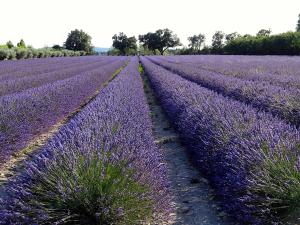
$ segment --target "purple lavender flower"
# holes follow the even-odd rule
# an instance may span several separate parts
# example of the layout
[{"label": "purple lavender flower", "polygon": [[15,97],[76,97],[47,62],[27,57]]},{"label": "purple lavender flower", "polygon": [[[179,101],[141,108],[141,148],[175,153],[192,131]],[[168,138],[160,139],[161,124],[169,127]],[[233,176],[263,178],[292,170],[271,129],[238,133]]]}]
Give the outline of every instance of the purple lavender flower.
[{"label": "purple lavender flower", "polygon": [[[183,143],[187,145],[195,164],[208,178],[223,202],[223,207],[242,224],[265,224],[277,219],[273,217],[279,212],[281,206],[286,210],[291,210],[298,205],[299,199],[298,195],[300,182],[299,169],[295,167],[295,158],[300,156],[299,144],[300,140],[300,133],[295,127],[291,126],[267,113],[257,111],[255,108],[212,91],[171,72],[153,63],[147,57],[142,57],[142,64],[161,103],[181,136]],[[202,79],[206,79],[209,74],[204,74]]]},{"label": "purple lavender flower", "polygon": [[[116,215],[120,220],[120,224],[132,224],[127,222],[128,214],[139,219],[139,213],[154,206],[153,210],[157,213],[168,215],[170,208],[170,204],[168,192],[168,183],[166,175],[166,169],[162,163],[162,157],[154,142],[152,134],[150,114],[144,93],[142,81],[137,69],[138,58],[132,58],[130,64],[112,81],[105,88],[100,91],[99,95],[58,132],[40,151],[35,157],[27,162],[24,172],[6,185],[4,191],[5,195],[0,198],[0,220],[6,223],[26,223],[58,222],[65,218],[67,222],[78,220],[86,215],[90,215],[86,223],[95,224],[108,215]],[[105,175],[114,176],[119,172],[125,176],[118,177],[104,187],[117,184],[116,188],[121,187],[130,187],[125,189],[121,189],[116,193],[119,199],[109,194],[103,196],[99,193],[109,193],[104,190],[100,192],[94,192],[96,186],[90,184],[104,181],[109,178]],[[49,209],[40,201],[44,199],[57,199],[56,204],[60,206],[59,210],[51,205]],[[131,208],[122,202],[122,196],[134,196],[138,201],[129,204]],[[78,197],[75,204],[69,207],[60,207],[72,200],[74,195]],[[92,180],[88,183],[89,176],[80,176],[81,173],[90,174],[96,171]],[[142,190],[139,186],[132,186],[132,179],[142,185]],[[88,209],[80,216],[77,205],[83,210]],[[89,199],[90,193],[98,193],[98,194]],[[41,187],[44,192],[38,193]],[[90,170],[90,168],[101,168],[99,169]],[[124,181],[131,181],[127,185]],[[81,185],[86,181],[88,185]],[[47,184],[46,189],[42,187]],[[114,204],[109,204],[112,200]],[[21,206],[29,205],[25,208]]]},{"label": "purple lavender flower", "polygon": [[[100,62],[95,68],[90,67],[90,69],[83,72],[79,70],[79,73],[72,69],[71,76],[65,79],[59,79],[55,81],[46,83],[15,93],[0,97],[0,137],[2,141],[0,143],[0,165],[6,160],[15,152],[25,147],[29,141],[38,135],[49,130],[53,125],[61,120],[73,111],[89,97],[94,94],[97,89],[112,76],[113,73],[125,63],[126,58],[120,58],[105,65],[105,60],[103,67]],[[97,58],[91,57],[92,63]],[[106,59],[100,57],[99,61]],[[82,58],[83,62],[88,58]],[[49,76],[54,75],[50,73]],[[39,79],[37,75],[37,80]]]},{"label": "purple lavender flower", "polygon": [[[182,63],[178,62],[178,57],[176,62],[170,58],[166,59],[162,57],[154,58],[156,57],[149,57],[149,59],[169,70],[176,73],[185,78],[225,96],[251,105],[256,108],[270,113],[283,119],[287,122],[297,126],[300,126],[300,90],[296,87],[290,87],[290,85],[282,86],[277,85],[277,83],[256,79],[243,79],[233,76],[225,75],[212,69],[206,69],[198,65],[195,57],[190,58],[193,63]],[[273,75],[268,75],[269,77],[273,77]],[[183,59],[189,59],[189,57],[187,57]],[[300,86],[300,79],[298,83]],[[214,59],[217,60],[218,56]],[[277,78],[277,80],[282,78]],[[204,60],[203,58],[199,58]]]}]

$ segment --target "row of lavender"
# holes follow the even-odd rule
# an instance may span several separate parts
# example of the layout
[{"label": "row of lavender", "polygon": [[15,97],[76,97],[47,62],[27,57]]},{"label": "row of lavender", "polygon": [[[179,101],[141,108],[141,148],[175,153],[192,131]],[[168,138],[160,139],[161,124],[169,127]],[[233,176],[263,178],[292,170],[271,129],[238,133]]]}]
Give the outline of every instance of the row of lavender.
[{"label": "row of lavender", "polygon": [[74,63],[63,63],[63,59],[61,64],[58,67],[52,65],[52,68],[56,67],[56,71],[46,72],[42,72],[35,68],[33,68],[33,72],[29,74],[24,73],[24,70],[17,73],[18,77],[12,75],[16,74],[8,74],[8,79],[0,81],[0,96],[20,92],[27,89],[41,86],[47,84],[55,82],[61,80],[68,79],[81,73],[88,71],[98,70],[102,66],[118,61],[118,59],[112,57],[112,58],[95,59],[87,62],[84,59],[82,62]]},{"label": "row of lavender", "polygon": [[0,221],[4,224],[39,224],[50,223],[56,224],[60,223],[81,224],[141,224],[141,220],[155,213],[169,212],[169,198],[167,192],[166,170],[162,162],[162,158],[155,144],[152,134],[152,126],[148,106],[144,95],[142,81],[137,70],[137,58],[133,58],[130,63],[110,84],[100,91],[99,95],[58,132],[40,151],[34,159],[27,163],[25,172],[6,186],[0,202]]},{"label": "row of lavender", "polygon": [[[43,73],[43,71],[56,69],[56,68],[66,64],[78,63],[86,61],[88,61],[101,58],[102,57],[96,56],[90,56],[86,57],[73,57],[57,58],[37,59],[33,59],[14,61],[0,61],[0,76],[1,76],[8,73],[11,74],[15,72],[20,72],[29,73],[37,71],[37,69],[40,69]],[[53,67],[54,65],[58,67]]]},{"label": "row of lavender", "polygon": [[172,57],[162,58],[162,59],[170,62],[183,64],[187,65],[189,64],[195,67],[205,69],[214,72],[243,79],[255,81],[266,81],[273,85],[285,87],[293,87],[300,88],[300,61],[299,57],[281,56],[225,56],[217,55],[215,56],[186,56]]},{"label": "row of lavender", "polygon": [[198,168],[205,173],[215,188],[223,203],[223,207],[243,224],[267,224],[271,221],[276,221],[279,214],[291,211],[299,206],[300,198],[299,186],[300,182],[300,133],[294,128],[268,114],[257,111],[253,108],[238,101],[232,100],[187,80],[153,63],[146,58],[142,56],[142,64],[165,110],[179,132],[184,142],[189,148]]},{"label": "row of lavender", "polygon": [[[69,68],[70,72],[63,70],[55,75],[50,72],[45,80],[43,75],[36,75],[36,81],[41,80],[46,82],[28,83],[27,89],[22,91],[23,86],[21,84],[20,89],[5,89],[15,92],[15,93],[0,97],[0,164],[9,159],[12,154],[25,147],[29,141],[38,135],[46,131],[55,124],[77,108],[88,98],[95,93],[97,89],[113,75],[116,70],[123,66],[127,58],[125,57],[110,62],[106,60],[98,63],[94,63],[90,66],[82,66],[87,70],[83,70],[79,67],[74,70]],[[58,80],[53,81],[51,76]],[[34,88],[29,88],[31,84]]]},{"label": "row of lavender", "polygon": [[[23,66],[17,64],[15,65],[11,63],[3,65],[2,64],[3,68],[0,67],[0,82],[4,82],[27,78],[28,77],[33,77],[38,76],[41,74],[49,74],[76,67],[80,67],[106,61],[117,60],[117,57],[102,57],[96,56],[98,57],[93,57],[71,58],[74,60],[70,60],[70,58],[65,58],[59,60],[61,61],[53,60],[52,58],[46,59],[36,60],[40,62],[38,63],[34,61],[27,60],[29,61],[24,62]],[[16,63],[21,61],[15,61]]]},{"label": "row of lavender", "polygon": [[175,73],[176,73],[189,80],[197,83],[204,87],[211,89],[223,95],[251,105],[256,108],[271,113],[275,116],[277,116],[294,125],[299,126],[300,124],[300,89],[291,87],[292,88],[283,87],[272,85],[268,82],[264,81],[254,81],[236,78],[200,68],[191,64],[187,65],[179,63],[171,63],[161,59],[161,58],[150,57],[151,60],[156,63]]}]

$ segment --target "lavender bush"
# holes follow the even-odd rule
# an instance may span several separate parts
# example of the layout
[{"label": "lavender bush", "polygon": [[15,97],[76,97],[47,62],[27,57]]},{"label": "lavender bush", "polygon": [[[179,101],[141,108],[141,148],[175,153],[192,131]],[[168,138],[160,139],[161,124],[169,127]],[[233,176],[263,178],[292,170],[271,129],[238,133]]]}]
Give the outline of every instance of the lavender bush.
[{"label": "lavender bush", "polygon": [[242,224],[268,224],[278,221],[278,217],[299,207],[300,197],[299,193],[300,179],[300,133],[295,128],[268,114],[260,112],[245,104],[222,96],[185,79],[153,63],[143,56],[142,61],[146,73],[149,77],[152,85],[156,92],[165,110],[179,132],[183,141],[188,147],[197,167],[208,177],[211,183],[215,188],[223,203],[223,207]]},{"label": "lavender bush", "polygon": [[[69,64],[64,66],[67,68],[61,68],[60,70],[51,72],[41,73],[36,74],[36,73],[12,79],[11,75],[8,79],[0,81],[0,96],[16,93],[31,88],[37,87],[51,83],[61,80],[67,79],[74,76],[87,71],[99,70],[100,67],[117,61],[120,59],[112,58],[105,58],[105,59],[94,62],[76,63],[78,64],[72,65]],[[21,71],[18,75],[22,74]]]},{"label": "lavender bush", "polygon": [[150,115],[146,99],[144,95],[142,81],[137,70],[137,58],[133,58],[130,64],[105,88],[100,91],[99,95],[58,132],[40,151],[32,160],[28,161],[24,172],[5,186],[0,202],[0,223],[9,224],[41,224],[45,223],[64,224],[141,224],[142,220],[150,219],[153,212],[157,214],[166,214],[169,209],[168,185],[166,177],[166,169],[162,162],[162,157],[154,143],[154,139],[152,135]]},{"label": "lavender bush", "polygon": [[269,82],[244,80],[237,78],[224,75],[210,71],[195,67],[191,65],[182,65],[179,63],[171,63],[163,61],[153,57],[151,60],[157,63],[189,80],[197,83],[204,87],[211,89],[223,95],[245,103],[250,104],[258,109],[263,110],[281,118],[290,123],[299,126],[300,124],[300,90],[296,88],[285,88],[278,86],[274,86],[268,83]]},{"label": "lavender bush", "polygon": [[12,61],[0,62],[0,81],[5,81],[12,80],[20,78],[24,78],[28,76],[35,76],[46,73],[55,72],[65,69],[70,69],[76,67],[88,65],[102,61],[109,60],[118,59],[115,57],[100,57],[88,56],[90,57],[58,58],[54,58],[40,59],[21,61]]},{"label": "lavender bush", "polygon": [[53,125],[62,119],[77,108],[81,104],[90,96],[94,94],[96,90],[100,88],[102,84],[108,80],[117,69],[124,65],[126,58],[122,58],[111,64],[94,69],[90,71],[86,71],[70,78],[43,85],[39,87],[33,88],[17,93],[0,97],[0,165],[6,160],[15,152],[25,147],[30,140],[36,136],[48,130]]},{"label": "lavender bush", "polygon": [[199,68],[213,72],[235,77],[247,80],[268,82],[272,85],[289,88],[290,87],[300,88],[300,57],[280,56],[217,56],[190,56],[162,57],[161,60],[165,60],[169,62],[182,64],[192,66],[196,68]]}]

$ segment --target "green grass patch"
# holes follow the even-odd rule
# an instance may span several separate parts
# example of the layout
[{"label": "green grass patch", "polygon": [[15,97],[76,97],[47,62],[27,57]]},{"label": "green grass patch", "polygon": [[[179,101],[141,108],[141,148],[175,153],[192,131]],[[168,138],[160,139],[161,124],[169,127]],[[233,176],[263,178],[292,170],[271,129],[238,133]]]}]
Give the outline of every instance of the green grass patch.
[{"label": "green grass patch", "polygon": [[142,73],[143,75],[144,71],[143,67],[141,63],[139,63],[138,66],[138,70],[141,75]]}]

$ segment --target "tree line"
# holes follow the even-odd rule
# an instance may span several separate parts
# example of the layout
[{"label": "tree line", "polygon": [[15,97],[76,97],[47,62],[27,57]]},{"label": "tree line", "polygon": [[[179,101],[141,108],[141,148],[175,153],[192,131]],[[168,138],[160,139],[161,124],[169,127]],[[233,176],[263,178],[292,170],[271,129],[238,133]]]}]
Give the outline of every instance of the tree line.
[{"label": "tree line", "polygon": [[154,32],[149,32],[143,35],[139,35],[138,39],[140,44],[138,48],[137,44],[137,40],[134,36],[130,37],[126,37],[128,36],[122,32],[116,34],[112,37],[113,41],[113,45],[114,49],[113,49],[107,54],[116,55],[124,55],[137,54],[138,52],[142,52],[142,54],[155,54],[153,55],[159,54],[163,55],[168,49],[181,45],[180,41],[176,34],[174,34],[171,30],[166,28],[167,29],[159,29]]},{"label": "tree line", "polygon": [[112,37],[113,41],[113,49],[107,54],[116,55],[149,54],[159,54],[163,55],[166,51],[169,54],[223,54],[268,55],[300,55],[300,13],[299,16],[295,32],[291,31],[279,34],[272,35],[270,29],[262,29],[258,31],[256,35],[246,34],[242,35],[235,32],[227,34],[221,31],[216,31],[212,37],[212,42],[210,46],[205,44],[206,38],[205,34],[196,34],[188,37],[189,45],[185,47],[174,49],[176,47],[182,46],[178,37],[170,29],[160,29],[154,32],[149,32],[143,35],[139,35],[138,40],[140,44],[138,47],[136,37],[128,37],[123,33],[116,34]]},{"label": "tree line", "polygon": [[[134,36],[129,37],[122,32],[116,34],[112,37],[113,43],[113,48],[106,54],[111,55],[129,55],[144,54],[142,55],[158,54],[162,55],[166,53],[169,54],[236,54],[259,55],[300,55],[300,13],[295,32],[291,31],[280,34],[272,35],[270,29],[262,29],[258,31],[256,35],[250,35],[248,34],[242,35],[235,32],[227,34],[221,31],[216,31],[212,37],[212,42],[210,46],[205,44],[206,38],[205,34],[200,33],[188,37],[189,43],[187,47],[176,48],[182,45],[177,35],[167,28],[163,29],[159,29],[154,32],[149,32],[143,35],[139,35],[137,40]],[[93,50],[94,48],[91,43],[92,37],[82,30],[75,29],[70,32],[62,46],[56,45],[50,48],[35,49],[31,46],[27,46],[22,38],[15,47],[12,42],[8,41],[5,45],[0,45],[0,60],[11,59],[34,58],[50,57],[69,56],[76,56],[96,54]],[[139,40],[139,46],[137,43]]]},{"label": "tree line", "polygon": [[68,35],[66,40],[62,46],[56,44],[51,47],[47,47],[36,49],[29,45],[29,46],[26,45],[24,40],[22,39],[15,45],[10,41],[3,45],[0,45],[0,60],[22,59],[35,58],[55,57],[74,56],[79,56],[95,54],[93,50],[93,47],[91,43],[91,36],[85,32],[81,30],[76,29],[71,31]]}]

